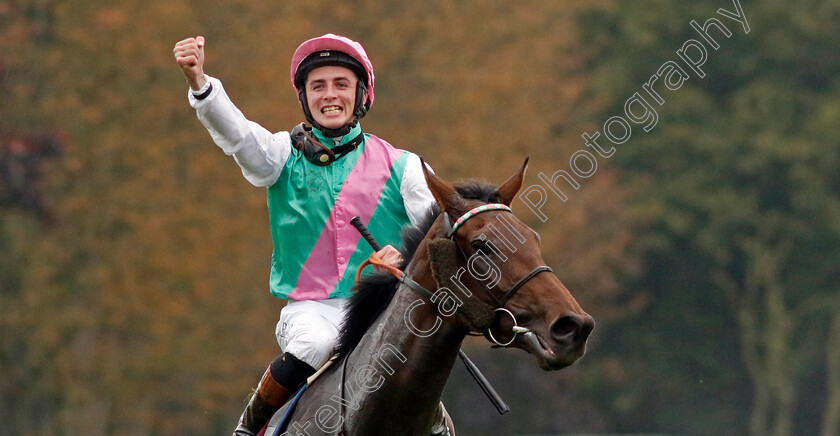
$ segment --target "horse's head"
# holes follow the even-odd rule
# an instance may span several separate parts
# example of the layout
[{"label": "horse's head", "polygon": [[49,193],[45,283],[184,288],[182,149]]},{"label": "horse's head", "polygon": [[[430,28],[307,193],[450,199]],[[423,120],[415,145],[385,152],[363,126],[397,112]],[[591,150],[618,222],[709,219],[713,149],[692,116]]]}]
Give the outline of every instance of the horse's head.
[{"label": "horse's head", "polygon": [[495,310],[492,323],[484,333],[490,340],[500,345],[520,348],[536,356],[541,367],[546,370],[556,370],[572,364],[584,354],[586,342],[594,326],[593,318],[586,314],[569,291],[544,262],[541,255],[539,235],[512,214],[508,208],[522,184],[527,162],[527,158],[521,169],[493,192],[481,199],[461,194],[456,188],[424,168],[427,183],[442,212],[430,232],[438,237],[449,237],[456,243],[459,272],[452,282],[467,298],[480,300],[482,304]]}]

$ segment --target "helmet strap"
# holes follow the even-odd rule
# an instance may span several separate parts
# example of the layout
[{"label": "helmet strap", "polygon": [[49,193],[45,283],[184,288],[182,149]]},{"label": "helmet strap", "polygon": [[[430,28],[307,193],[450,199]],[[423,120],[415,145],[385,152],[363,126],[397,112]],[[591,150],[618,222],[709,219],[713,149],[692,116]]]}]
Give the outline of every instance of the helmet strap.
[{"label": "helmet strap", "polygon": [[326,166],[345,156],[345,155],[354,150],[364,141],[364,134],[361,132],[354,138],[348,142],[339,146],[331,148],[327,147],[311,135],[311,127],[307,127],[304,123],[295,126],[290,134],[291,140],[295,148],[302,152],[305,158],[312,163],[318,166]]}]

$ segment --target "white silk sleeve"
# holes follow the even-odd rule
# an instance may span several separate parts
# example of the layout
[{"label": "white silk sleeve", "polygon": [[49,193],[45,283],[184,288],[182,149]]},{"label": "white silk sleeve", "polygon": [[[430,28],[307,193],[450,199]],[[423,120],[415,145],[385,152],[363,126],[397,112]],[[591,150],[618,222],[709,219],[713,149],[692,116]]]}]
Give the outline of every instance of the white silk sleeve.
[{"label": "white silk sleeve", "polygon": [[212,90],[206,98],[199,100],[191,91],[188,97],[191,106],[196,110],[198,118],[209,132],[214,142],[228,155],[232,155],[242,171],[244,177],[254,186],[263,187],[271,186],[278,178],[291,152],[291,142],[288,132],[272,133],[258,124],[248,120],[229,98],[219,80],[208,76],[208,80],[211,84]]},{"label": "white silk sleeve", "polygon": [[[416,226],[426,215],[435,202],[434,198],[428,187],[422,171],[420,158],[416,155],[411,153],[408,158],[404,171],[400,192],[402,196],[406,212],[412,225]],[[431,171],[431,169],[427,164],[427,168]]]}]

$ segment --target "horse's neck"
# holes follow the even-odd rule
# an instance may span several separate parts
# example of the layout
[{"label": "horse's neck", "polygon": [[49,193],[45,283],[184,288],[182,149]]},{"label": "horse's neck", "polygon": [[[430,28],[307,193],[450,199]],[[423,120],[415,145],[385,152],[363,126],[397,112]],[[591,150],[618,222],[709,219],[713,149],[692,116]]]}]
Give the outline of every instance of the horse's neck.
[{"label": "horse's neck", "polygon": [[418,294],[403,284],[398,290],[392,302],[351,355],[345,372],[345,387],[355,375],[357,381],[367,381],[364,396],[359,400],[360,409],[356,418],[348,420],[357,429],[359,434],[371,434],[397,428],[404,434],[404,430],[410,428],[422,432],[436,409],[445,384],[466,331],[439,315],[433,303]]}]

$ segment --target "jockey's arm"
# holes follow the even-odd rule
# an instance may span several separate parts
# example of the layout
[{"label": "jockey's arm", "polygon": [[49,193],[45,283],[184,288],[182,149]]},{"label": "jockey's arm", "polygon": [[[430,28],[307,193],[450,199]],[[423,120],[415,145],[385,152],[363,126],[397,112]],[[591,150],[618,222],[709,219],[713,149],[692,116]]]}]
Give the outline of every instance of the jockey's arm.
[{"label": "jockey's arm", "polygon": [[269,186],[276,181],[291,152],[291,143],[288,132],[280,132],[273,134],[258,124],[247,120],[240,110],[232,103],[219,80],[208,76],[203,72],[205,37],[199,36],[179,41],[173,50],[176,61],[181,68],[190,87],[189,98],[190,105],[197,111],[198,118],[207,129],[215,143],[228,155],[232,155],[240,167],[245,178],[255,186]]},{"label": "jockey's arm", "polygon": [[228,155],[232,155],[240,167],[245,178],[252,184],[259,187],[271,186],[278,178],[291,152],[292,147],[289,133],[284,131],[273,134],[258,124],[248,120],[229,98],[219,80],[208,76],[206,87],[210,88],[208,95],[203,100],[196,97],[196,91],[190,91],[189,96],[190,105],[195,108],[199,119],[207,129],[216,144]]},{"label": "jockey's arm", "polygon": [[[402,181],[400,189],[400,193],[403,199],[404,206],[412,226],[417,226],[426,215],[435,202],[434,198],[428,187],[423,173],[419,156],[412,153],[409,157],[405,167]],[[430,166],[426,163],[426,167],[433,172]]]}]

